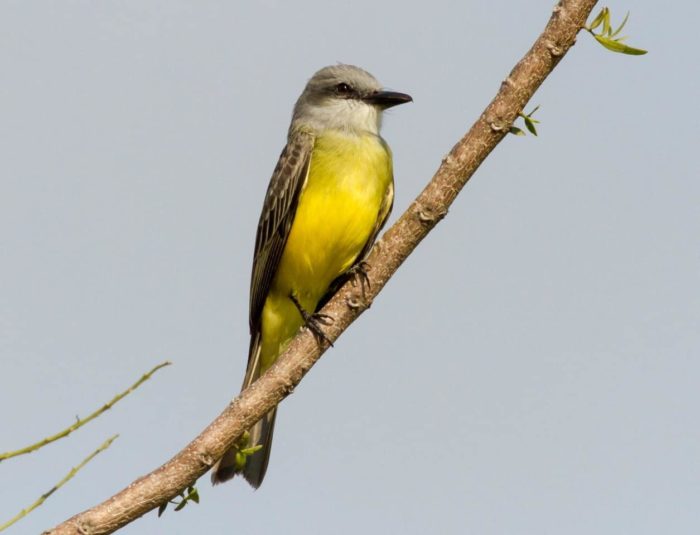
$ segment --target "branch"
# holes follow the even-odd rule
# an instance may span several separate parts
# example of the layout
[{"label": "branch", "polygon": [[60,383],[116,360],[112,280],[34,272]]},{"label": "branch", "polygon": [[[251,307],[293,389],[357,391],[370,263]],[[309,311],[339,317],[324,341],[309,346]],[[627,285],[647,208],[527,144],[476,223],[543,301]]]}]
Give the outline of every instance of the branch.
[{"label": "branch", "polygon": [[119,435],[115,435],[107,440],[88,456],[76,466],[71,469],[65,476],[48,491],[43,494],[33,503],[28,507],[22,510],[11,519],[0,526],[0,531],[5,530],[40,506],[55,492],[76,475],[79,470],[80,470],[95,457],[100,453],[108,448]]},{"label": "branch", "polygon": [[0,453],[0,462],[13,457],[33,452],[48,444],[65,437],[113,407],[118,402],[138,388],[143,383],[149,379],[157,371],[162,368],[171,364],[168,360],[155,367],[145,374],[136,382],[126,390],[116,396],[108,402],[85,418],[83,419],[78,418],[71,426],[51,436],[45,438],[35,443],[20,449],[3,453]]},{"label": "branch", "polygon": [[[511,125],[531,97],[573,44],[597,0],[561,0],[555,8],[547,26],[532,47],[502,83],[499,92],[469,131],[452,149],[445,158],[431,181],[400,218],[384,235],[367,258],[370,287],[364,296],[350,283],[345,284],[321,311],[335,320],[324,332],[332,342],[368,307],[393,274],[426,235],[446,214],[449,206],[479,166],[508,132]],[[303,328],[272,368],[240,395],[193,441],[167,463],[131,484],[119,493],[93,508],[71,518],[47,533],[52,535],[97,534],[111,533],[170,499],[192,484],[214,464],[244,431],[250,427],[291,392],[326,349],[318,346],[312,334]]]}]

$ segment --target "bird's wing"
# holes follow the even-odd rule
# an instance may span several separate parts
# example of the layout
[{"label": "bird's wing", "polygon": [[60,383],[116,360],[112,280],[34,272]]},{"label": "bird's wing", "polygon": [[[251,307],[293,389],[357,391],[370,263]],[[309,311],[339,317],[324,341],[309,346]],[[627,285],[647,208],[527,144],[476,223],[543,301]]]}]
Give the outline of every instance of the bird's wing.
[{"label": "bird's wing", "polygon": [[249,318],[251,333],[255,339],[259,333],[262,310],[268,293],[279,264],[295,215],[300,193],[306,181],[314,142],[313,136],[304,132],[295,132],[290,137],[287,144],[283,150],[270,180],[257,229],[250,292],[250,314]]}]

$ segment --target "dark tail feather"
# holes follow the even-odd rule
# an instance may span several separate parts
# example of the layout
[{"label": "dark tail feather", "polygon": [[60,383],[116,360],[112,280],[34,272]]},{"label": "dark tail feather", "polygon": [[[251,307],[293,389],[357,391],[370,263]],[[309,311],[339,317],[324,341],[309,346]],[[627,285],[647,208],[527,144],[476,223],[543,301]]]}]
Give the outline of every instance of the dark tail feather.
[{"label": "dark tail feather", "polygon": [[[262,449],[247,457],[245,465],[241,473],[251,486],[257,488],[262,484],[268,465],[273,435],[276,412],[276,408],[268,413],[249,430],[250,436],[248,446],[261,445]],[[211,479],[213,484],[218,484],[229,480],[239,473],[236,469],[236,448],[231,448],[213,468]]]},{"label": "dark tail feather", "polygon": [[262,448],[247,458],[245,466],[243,470],[243,475],[250,485],[257,489],[262,484],[267,468],[269,460],[274,429],[276,413],[276,408],[265,414],[267,415],[253,426],[250,431],[251,439],[250,444],[253,445],[257,444],[262,445]]},{"label": "dark tail feather", "polygon": [[214,467],[211,474],[211,481],[213,485],[216,485],[227,481],[235,476],[237,472],[235,459],[236,451],[232,449],[227,451]]},{"label": "dark tail feather", "polygon": [[[264,417],[248,430],[250,436],[247,447],[258,445],[263,446],[260,450],[247,457],[245,465],[242,471],[237,470],[236,456],[238,449],[234,447],[227,451],[213,468],[211,478],[213,484],[222,483],[234,477],[239,471],[254,489],[260,486],[264,478],[268,465],[273,434],[276,412],[276,408],[268,412]],[[251,338],[248,367],[242,388],[245,389],[260,376],[260,333]]]}]

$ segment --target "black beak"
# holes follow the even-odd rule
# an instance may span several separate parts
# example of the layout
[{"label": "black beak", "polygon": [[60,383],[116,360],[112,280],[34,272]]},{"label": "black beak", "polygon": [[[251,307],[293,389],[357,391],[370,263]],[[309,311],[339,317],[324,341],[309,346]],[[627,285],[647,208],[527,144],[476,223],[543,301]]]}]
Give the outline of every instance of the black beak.
[{"label": "black beak", "polygon": [[375,105],[383,109],[386,109],[403,103],[412,102],[413,99],[410,95],[398,92],[386,91],[380,90],[382,91],[377,91],[363,98],[365,102]]}]

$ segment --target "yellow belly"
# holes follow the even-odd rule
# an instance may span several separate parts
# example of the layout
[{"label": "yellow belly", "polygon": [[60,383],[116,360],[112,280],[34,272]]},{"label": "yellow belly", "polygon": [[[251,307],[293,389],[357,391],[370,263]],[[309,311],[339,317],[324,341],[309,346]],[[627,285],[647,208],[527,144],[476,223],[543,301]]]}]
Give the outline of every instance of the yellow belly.
[{"label": "yellow belly", "polygon": [[391,155],[385,144],[375,136],[347,136],[340,134],[327,134],[316,139],[306,184],[301,193],[294,221],[276,274],[262,311],[262,372],[271,365],[302,324],[302,317],[288,296],[293,292],[306,311],[313,312],[332,282],[353,265],[372,233],[377,222],[382,202],[392,182],[392,168]]}]

